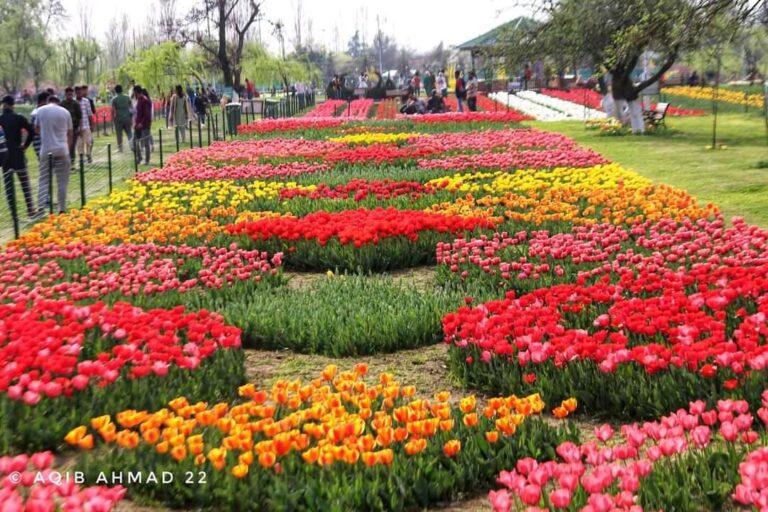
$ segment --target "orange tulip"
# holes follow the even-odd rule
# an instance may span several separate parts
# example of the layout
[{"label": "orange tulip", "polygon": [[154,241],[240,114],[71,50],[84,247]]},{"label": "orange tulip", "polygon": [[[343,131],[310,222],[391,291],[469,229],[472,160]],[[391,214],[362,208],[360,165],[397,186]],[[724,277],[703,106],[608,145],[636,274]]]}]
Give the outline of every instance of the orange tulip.
[{"label": "orange tulip", "polygon": [[444,444],[443,449],[444,454],[449,458],[454,456],[460,452],[461,448],[461,442],[458,440],[449,440]]},{"label": "orange tulip", "polygon": [[499,436],[499,432],[497,431],[490,431],[485,433],[485,437],[488,442],[492,444],[496,443],[498,440]]},{"label": "orange tulip", "polygon": [[572,397],[571,398],[564,400],[561,404],[569,413],[573,413],[576,410],[577,406],[577,399]]},{"label": "orange tulip", "polygon": [[169,443],[166,441],[160,441],[155,447],[156,451],[160,454],[164,454],[168,452],[169,448]]},{"label": "orange tulip", "polygon": [[85,450],[90,450],[93,448],[94,444],[94,440],[93,435],[89,434],[80,439],[77,444],[79,448]]},{"label": "orange tulip", "polygon": [[306,464],[314,464],[318,460],[320,452],[318,448],[312,448],[302,453],[302,457]]},{"label": "orange tulip", "polygon": [[466,426],[471,428],[476,426],[478,422],[478,417],[476,413],[469,413],[471,414],[466,414],[463,418],[463,422]]},{"label": "orange tulip", "polygon": [[385,465],[389,465],[393,462],[394,456],[394,452],[390,449],[385,449],[377,452],[377,461]]},{"label": "orange tulip", "polygon": [[171,455],[173,459],[179,462],[186,458],[187,454],[186,446],[182,445],[177,445],[179,446],[174,446],[171,450]]},{"label": "orange tulip", "polygon": [[355,365],[354,370],[357,375],[362,376],[366,375],[368,372],[368,365],[365,363],[359,363]]},{"label": "orange tulip", "polygon": [[247,476],[249,470],[249,466],[245,464],[237,464],[232,468],[231,473],[235,478],[241,479]]},{"label": "orange tulip", "polygon": [[559,406],[552,410],[553,415],[558,419],[562,419],[568,416],[568,411],[565,407],[561,406]]},{"label": "orange tulip", "polygon": [[81,439],[86,435],[87,429],[85,426],[78,426],[72,430],[65,436],[65,440],[68,444],[75,445],[79,443]]},{"label": "orange tulip", "polygon": [[332,364],[327,366],[326,367],[321,373],[322,378],[327,381],[332,381],[335,376],[337,372],[337,366]]},{"label": "orange tulip", "polygon": [[252,451],[248,451],[248,452],[241,453],[238,457],[238,459],[239,463],[247,466],[253,463],[254,461],[254,456]]},{"label": "orange tulip", "polygon": [[464,414],[469,413],[475,410],[476,404],[476,398],[473,394],[467,397],[460,400],[460,409]]},{"label": "orange tulip", "polygon": [[194,461],[195,465],[199,466],[204,464],[206,460],[205,455],[201,453],[195,456]]},{"label": "orange tulip", "polygon": [[92,428],[96,430],[100,430],[108,424],[111,423],[111,418],[108,414],[91,419],[90,423]]},{"label": "orange tulip", "polygon": [[377,457],[375,452],[366,451],[368,452],[362,452],[362,459],[365,465],[369,467],[374,466],[377,462]]},{"label": "orange tulip", "polygon": [[259,454],[258,460],[260,465],[264,468],[270,468],[275,464],[276,460],[276,455],[272,452],[266,452]]}]

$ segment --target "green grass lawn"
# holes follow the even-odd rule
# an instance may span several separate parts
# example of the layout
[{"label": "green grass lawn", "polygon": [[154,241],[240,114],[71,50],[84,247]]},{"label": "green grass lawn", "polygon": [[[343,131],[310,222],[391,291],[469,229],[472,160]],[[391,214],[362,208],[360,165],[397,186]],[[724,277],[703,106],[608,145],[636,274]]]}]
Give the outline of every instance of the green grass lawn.
[{"label": "green grass lawn", "polygon": [[768,160],[768,136],[763,118],[735,114],[718,115],[718,142],[727,146],[724,150],[705,150],[712,140],[712,116],[679,118],[667,118],[668,132],[650,136],[600,136],[597,132],[585,130],[582,122],[528,123],[542,129],[560,132],[597,151],[609,159],[620,163],[660,183],[665,183],[687,190],[702,202],[716,204],[728,218],[738,215],[763,227],[768,227],[768,168],[758,168],[759,162]]}]

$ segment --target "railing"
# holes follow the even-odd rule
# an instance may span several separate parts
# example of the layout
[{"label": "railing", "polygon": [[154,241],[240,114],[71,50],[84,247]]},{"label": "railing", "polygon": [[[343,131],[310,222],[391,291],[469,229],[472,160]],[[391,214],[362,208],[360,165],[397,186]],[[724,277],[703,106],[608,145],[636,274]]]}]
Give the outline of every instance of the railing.
[{"label": "railing", "polygon": [[[97,119],[93,131],[93,146],[91,162],[79,155],[71,169],[65,209],[82,207],[95,198],[110,193],[141,170],[148,168],[136,159],[136,147],[125,139],[122,153],[117,148],[114,125],[105,119]],[[163,167],[167,162],[168,156],[187,148],[209,146],[213,141],[224,140],[236,135],[236,126],[230,127],[226,112],[216,105],[202,120],[190,121],[183,141],[178,128],[169,127],[163,109],[155,109],[154,116],[155,121],[150,138],[150,164],[155,167]],[[34,224],[37,220],[28,218],[25,197],[19,179],[15,178],[13,173],[4,173],[3,187],[7,192],[5,200],[0,199],[0,240],[4,242],[19,237],[22,231]],[[48,167],[48,204],[38,204],[39,180],[39,164],[30,147],[26,155],[32,160],[28,164],[28,179],[34,210],[52,213],[59,210],[56,200],[56,181],[50,163]],[[268,104],[261,117],[287,117],[295,115],[314,105],[316,97],[309,94],[302,103],[295,95]],[[257,119],[248,113],[238,121],[251,122]],[[39,158],[48,158],[46,154]]]}]

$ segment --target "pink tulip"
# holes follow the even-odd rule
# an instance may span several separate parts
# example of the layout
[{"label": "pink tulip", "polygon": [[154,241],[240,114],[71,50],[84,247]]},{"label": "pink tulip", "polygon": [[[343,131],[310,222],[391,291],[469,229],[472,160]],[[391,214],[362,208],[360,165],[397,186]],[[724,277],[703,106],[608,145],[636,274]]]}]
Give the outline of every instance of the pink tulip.
[{"label": "pink tulip", "polygon": [[37,469],[42,470],[48,469],[52,463],[54,458],[53,453],[49,451],[35,453],[29,457],[32,463]]},{"label": "pink tulip", "polygon": [[530,484],[525,486],[520,490],[518,494],[522,502],[527,505],[534,505],[538,504],[541,498],[541,487],[534,485]]},{"label": "pink tulip", "polygon": [[710,443],[711,437],[712,432],[710,428],[706,426],[700,426],[693,429],[691,433],[691,436],[697,448],[704,448]]},{"label": "pink tulip", "polygon": [[603,424],[602,426],[595,428],[595,435],[600,441],[605,442],[613,437],[614,432],[611,426],[607,424]]},{"label": "pink tulip", "polygon": [[507,490],[502,490],[496,491],[490,491],[488,497],[494,512],[509,512],[512,506],[512,502],[509,494]]},{"label": "pink tulip", "polygon": [[732,442],[736,440],[739,432],[735,425],[731,422],[723,422],[720,427],[719,432],[724,439],[729,442]]},{"label": "pink tulip", "polygon": [[556,508],[560,509],[567,508],[570,504],[572,499],[572,495],[570,490],[561,488],[550,492],[549,496],[549,500],[552,505]]}]

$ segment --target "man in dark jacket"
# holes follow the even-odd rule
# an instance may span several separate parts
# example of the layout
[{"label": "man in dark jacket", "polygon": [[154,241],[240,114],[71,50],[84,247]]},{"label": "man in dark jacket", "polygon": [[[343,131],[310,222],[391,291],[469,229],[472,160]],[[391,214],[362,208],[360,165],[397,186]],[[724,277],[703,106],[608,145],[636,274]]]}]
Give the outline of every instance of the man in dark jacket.
[{"label": "man in dark jacket", "polygon": [[75,159],[75,152],[77,141],[77,139],[80,135],[82,116],[82,110],[79,102],[74,98],[74,89],[68,86],[65,90],[65,100],[60,103],[60,106],[66,109],[70,114],[72,118],[73,132],[72,142],[70,148],[70,154],[71,164],[74,165]]},{"label": "man in dark jacket", "polygon": [[152,115],[152,106],[151,102],[143,92],[141,86],[135,85],[133,89],[134,98],[137,100],[134,127],[134,147],[136,162],[140,164],[142,157],[142,153],[141,146],[145,151],[145,164],[148,165],[150,158],[150,142]]},{"label": "man in dark jacket", "polygon": [[33,217],[36,213],[34,208],[25,152],[32,143],[35,131],[25,117],[14,112],[14,98],[9,95],[2,98],[2,115],[0,115],[0,123],[5,133],[7,144],[7,155],[2,165],[6,196],[10,207],[14,199],[13,191],[14,183],[13,177],[14,173],[18,175],[27,209],[28,216]]}]

